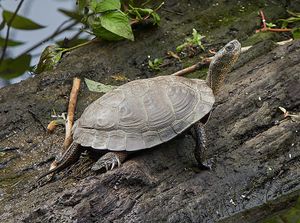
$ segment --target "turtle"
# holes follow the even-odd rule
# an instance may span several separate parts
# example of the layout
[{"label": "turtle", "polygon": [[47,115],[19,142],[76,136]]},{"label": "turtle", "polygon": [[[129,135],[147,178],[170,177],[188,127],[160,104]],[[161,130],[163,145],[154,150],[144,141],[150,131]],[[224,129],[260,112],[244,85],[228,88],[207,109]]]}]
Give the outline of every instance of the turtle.
[{"label": "turtle", "polygon": [[206,80],[188,78],[170,75],[131,81],[107,93],[92,103],[86,108],[81,116],[75,123],[72,129],[73,137],[73,141],[61,158],[55,161],[59,164],[54,168],[41,176],[41,178],[51,173],[57,173],[73,164],[79,159],[82,152],[89,149],[105,151],[106,153],[95,162],[91,169],[95,171],[103,170],[108,171],[120,166],[126,159],[129,153],[145,149],[151,148],[168,141],[185,132],[190,131],[194,131],[195,146],[194,155],[200,169],[208,169],[210,167],[202,163],[205,159],[204,152],[206,149],[206,137],[204,127],[210,116],[215,99],[215,95],[218,93],[227,73],[229,73],[239,56],[241,49],[241,45],[238,40],[232,40],[216,53],[210,64]]}]

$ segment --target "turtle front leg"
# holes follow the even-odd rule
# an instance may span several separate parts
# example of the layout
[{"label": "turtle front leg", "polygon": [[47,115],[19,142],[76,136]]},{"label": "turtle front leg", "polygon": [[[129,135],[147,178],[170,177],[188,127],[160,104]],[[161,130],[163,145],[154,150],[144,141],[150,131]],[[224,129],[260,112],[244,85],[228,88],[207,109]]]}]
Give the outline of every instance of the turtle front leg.
[{"label": "turtle front leg", "polygon": [[195,140],[196,144],[194,152],[194,155],[198,163],[198,167],[203,170],[210,170],[211,168],[212,167],[203,164],[203,162],[206,158],[206,149],[207,151],[206,142],[206,136],[204,127],[203,123],[201,123],[200,121],[194,124],[194,126],[195,134]]},{"label": "turtle front leg", "polygon": [[109,152],[104,155],[92,166],[92,170],[94,171],[98,171],[104,169],[107,171],[111,170],[117,167],[118,167],[124,162],[128,155],[128,153],[124,151],[120,152],[119,151],[117,152]]}]

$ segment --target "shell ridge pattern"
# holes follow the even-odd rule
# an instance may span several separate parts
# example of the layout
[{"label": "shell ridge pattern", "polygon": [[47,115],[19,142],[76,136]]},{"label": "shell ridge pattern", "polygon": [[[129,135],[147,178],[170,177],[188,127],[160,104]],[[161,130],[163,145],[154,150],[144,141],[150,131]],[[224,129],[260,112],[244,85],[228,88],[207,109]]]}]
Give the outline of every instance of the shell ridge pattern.
[{"label": "shell ridge pattern", "polygon": [[[147,118],[146,114],[143,108],[143,102],[141,98],[136,96],[135,93],[136,88],[135,83],[129,84],[131,83],[129,83],[127,88],[123,88],[123,92],[125,96],[126,100],[122,101],[119,106],[118,108],[119,116],[119,129],[125,130],[125,132],[134,132],[132,133],[146,131],[148,128],[146,120]],[[144,85],[143,81],[140,81],[141,84]]]},{"label": "shell ridge pattern", "polygon": [[162,129],[168,124],[173,122],[175,118],[173,114],[170,109],[171,105],[167,103],[167,96],[164,92],[163,90],[165,89],[168,82],[165,78],[160,78],[162,77],[150,80],[149,78],[149,85],[151,90],[144,96],[143,100],[146,111],[148,117],[149,129],[155,131]]},{"label": "shell ridge pattern", "polygon": [[[146,109],[145,105],[143,101],[144,101],[144,94],[142,98],[142,103],[141,103],[143,110],[145,114],[145,118],[146,118],[145,122],[147,126],[147,131],[148,131],[150,130],[149,119]],[[148,92],[150,87],[148,81],[145,81],[145,85],[147,86],[147,92]]]},{"label": "shell ridge pattern", "polygon": [[169,94],[168,94],[171,90],[172,92],[172,86],[176,85],[176,82],[173,80],[177,80],[177,83],[181,78],[176,77],[172,76],[169,77],[171,78],[169,78],[172,83],[171,85],[168,85],[167,93],[167,97],[173,113],[176,118],[173,123],[172,123],[170,127],[171,127],[175,134],[176,133],[181,133],[178,131],[179,130],[175,128],[176,122],[178,122],[176,115],[176,111],[173,103],[171,99]]},{"label": "shell ridge pattern", "polygon": [[177,135],[175,130],[173,129],[172,124],[176,119],[175,112],[173,107],[172,102],[168,96],[167,93],[170,86],[174,85],[173,77],[171,76],[161,76],[163,77],[159,77],[155,80],[159,81],[157,85],[161,87],[156,89],[156,91],[160,91],[157,94],[163,103],[162,107],[168,108],[166,112],[168,112],[169,119],[165,119],[165,123],[159,128],[155,131],[158,131],[158,136],[161,142],[165,142],[168,141],[173,138]]},{"label": "shell ridge pattern", "polygon": [[193,112],[194,109],[196,105],[199,100],[197,91],[189,86],[188,86],[183,83],[185,82],[180,80],[180,82],[174,84],[168,88],[167,95],[172,105],[176,119],[176,120],[180,120],[187,116],[189,113]]},{"label": "shell ridge pattern", "polygon": [[[168,104],[169,104],[171,109],[174,116],[176,117],[176,113],[172,102],[168,94],[167,95],[166,100],[167,98]],[[170,77],[170,79],[172,83],[171,85],[167,85],[166,88],[167,93],[170,88],[171,87],[172,87],[174,82],[172,77],[171,79]]]},{"label": "shell ridge pattern", "polygon": [[211,89],[207,86],[205,81],[186,79],[188,78],[169,76],[162,76],[149,79],[133,81],[118,88],[106,94],[97,100],[88,107],[78,122],[74,131],[74,141],[85,146],[90,146],[96,149],[105,149],[117,151],[134,151],[149,148],[170,140],[199,120],[210,111],[213,103],[213,97]]}]

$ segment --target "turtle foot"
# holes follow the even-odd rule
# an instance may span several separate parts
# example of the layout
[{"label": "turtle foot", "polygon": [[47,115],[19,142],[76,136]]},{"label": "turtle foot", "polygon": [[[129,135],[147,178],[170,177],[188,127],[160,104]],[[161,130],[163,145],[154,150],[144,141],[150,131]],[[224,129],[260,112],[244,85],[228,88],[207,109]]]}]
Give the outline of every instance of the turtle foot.
[{"label": "turtle foot", "polygon": [[205,165],[201,163],[202,164],[194,165],[190,168],[196,173],[200,173],[204,171],[208,171],[212,170],[212,165]]},{"label": "turtle foot", "polygon": [[208,159],[208,161],[207,159],[205,163],[207,164],[203,164],[203,162],[198,162],[198,163],[197,167],[201,170],[210,170],[208,171],[212,170],[213,166],[214,163],[212,159]]},{"label": "turtle foot", "polygon": [[95,171],[105,170],[106,172],[120,166],[121,164],[121,162],[119,158],[115,153],[111,152],[104,154],[91,168],[94,172]]},{"label": "turtle foot", "polygon": [[205,165],[201,163],[202,164],[198,164],[198,168],[201,170],[212,170],[212,165]]}]

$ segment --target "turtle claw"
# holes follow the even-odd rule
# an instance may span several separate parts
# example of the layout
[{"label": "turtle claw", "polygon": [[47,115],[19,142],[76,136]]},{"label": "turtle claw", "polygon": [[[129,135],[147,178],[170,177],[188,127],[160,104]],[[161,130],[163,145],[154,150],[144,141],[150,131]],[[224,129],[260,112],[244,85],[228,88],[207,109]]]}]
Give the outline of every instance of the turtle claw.
[{"label": "turtle claw", "polygon": [[[116,157],[117,165],[117,167],[120,167],[121,163],[119,159]],[[113,162],[110,170],[112,170],[116,167],[116,163],[114,162]]]},{"label": "turtle claw", "polygon": [[91,169],[94,171],[106,170],[104,171],[106,172],[120,166],[121,164],[120,160],[119,160],[118,156],[113,153],[107,153],[99,159],[92,167]]}]

